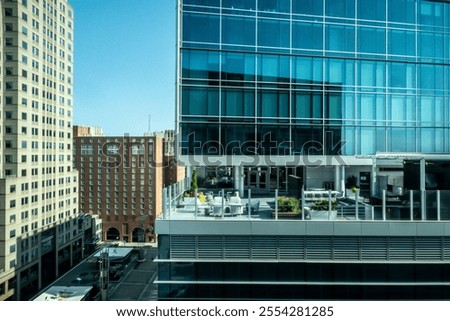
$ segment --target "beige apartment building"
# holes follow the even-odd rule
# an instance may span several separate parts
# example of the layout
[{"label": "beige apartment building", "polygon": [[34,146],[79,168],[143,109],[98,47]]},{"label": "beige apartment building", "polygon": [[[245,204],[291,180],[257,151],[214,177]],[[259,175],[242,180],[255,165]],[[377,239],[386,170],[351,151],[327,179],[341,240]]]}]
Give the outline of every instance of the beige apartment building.
[{"label": "beige apartment building", "polygon": [[67,0],[0,0],[0,137],[0,300],[26,300],[67,270],[83,257],[83,240],[82,225],[78,217],[78,173],[72,166],[73,70],[73,10]]}]

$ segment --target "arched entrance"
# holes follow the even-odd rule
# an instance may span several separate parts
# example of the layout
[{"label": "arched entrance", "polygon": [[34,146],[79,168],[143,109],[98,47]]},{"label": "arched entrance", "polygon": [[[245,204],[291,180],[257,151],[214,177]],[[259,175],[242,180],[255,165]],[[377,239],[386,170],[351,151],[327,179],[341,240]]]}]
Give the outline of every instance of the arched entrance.
[{"label": "arched entrance", "polygon": [[132,236],[132,242],[145,242],[145,233],[143,229],[138,227],[138,228],[133,229]]},{"label": "arched entrance", "polygon": [[112,227],[108,229],[106,235],[106,240],[112,240],[116,241],[120,240],[120,233],[118,229],[113,227]]}]

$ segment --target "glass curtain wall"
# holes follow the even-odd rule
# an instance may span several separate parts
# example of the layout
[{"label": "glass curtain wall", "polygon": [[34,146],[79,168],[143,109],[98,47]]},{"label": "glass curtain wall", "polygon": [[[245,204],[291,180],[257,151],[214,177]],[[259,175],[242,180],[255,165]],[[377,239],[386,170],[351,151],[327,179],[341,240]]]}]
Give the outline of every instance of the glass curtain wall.
[{"label": "glass curtain wall", "polygon": [[369,155],[379,152],[418,152],[437,153],[450,152],[449,122],[450,66],[450,3],[442,1],[408,0],[180,0],[181,11],[179,51],[180,77],[178,85],[180,100],[178,120],[184,154],[217,154],[221,155],[252,154],[301,155],[313,150],[316,154]]}]

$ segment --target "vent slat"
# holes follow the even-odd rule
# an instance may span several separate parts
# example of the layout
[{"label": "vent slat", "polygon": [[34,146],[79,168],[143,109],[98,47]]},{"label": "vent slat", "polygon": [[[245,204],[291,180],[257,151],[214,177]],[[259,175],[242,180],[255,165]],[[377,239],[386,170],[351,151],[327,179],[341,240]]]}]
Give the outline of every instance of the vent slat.
[{"label": "vent slat", "polygon": [[277,259],[278,243],[276,237],[252,237],[252,259],[262,259],[275,260]]},{"label": "vent slat", "polygon": [[416,259],[419,260],[436,260],[441,258],[442,254],[442,244],[441,239],[436,237],[437,238],[420,239],[417,241],[416,246]]},{"label": "vent slat", "polygon": [[221,236],[203,236],[198,238],[198,259],[223,259],[223,240]]},{"label": "vent slat", "polygon": [[279,260],[305,260],[305,241],[304,237],[279,237]]},{"label": "vent slat", "polygon": [[414,262],[421,261],[450,261],[450,238],[444,237],[415,237],[409,236],[397,237],[324,236],[273,236],[211,235],[189,236],[175,235],[170,237],[170,259],[229,260],[279,260],[306,261],[310,260],[319,261],[348,260],[369,261],[410,261]]},{"label": "vent slat", "polygon": [[363,238],[361,241],[361,260],[387,260],[387,243],[386,238],[382,237],[374,238]]},{"label": "vent slat", "polygon": [[334,239],[334,260],[359,260],[359,238],[351,237],[340,237]]},{"label": "vent slat", "polygon": [[389,260],[414,260],[415,256],[414,257],[415,251],[415,242],[414,238],[410,237],[402,237],[404,238],[396,237],[390,238],[389,255]]},{"label": "vent slat", "polygon": [[225,259],[250,259],[251,254],[250,245],[250,236],[225,236]]},{"label": "vent slat", "polygon": [[170,243],[170,248],[171,258],[180,259],[195,259],[196,245],[196,240],[195,236],[171,236]]},{"label": "vent slat", "polygon": [[332,241],[331,237],[311,237],[306,239],[306,247],[307,251],[306,255],[306,259],[317,260],[332,260]]}]

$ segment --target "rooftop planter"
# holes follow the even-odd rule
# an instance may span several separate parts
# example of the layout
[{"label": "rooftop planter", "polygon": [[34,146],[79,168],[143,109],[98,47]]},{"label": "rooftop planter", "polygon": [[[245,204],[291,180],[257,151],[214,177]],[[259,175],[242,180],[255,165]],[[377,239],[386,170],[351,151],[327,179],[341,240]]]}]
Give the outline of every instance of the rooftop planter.
[{"label": "rooftop planter", "polygon": [[314,203],[308,211],[309,217],[312,220],[336,220],[337,214],[337,206],[338,204],[336,200],[331,201],[331,210],[329,209],[329,205],[330,205],[328,200],[318,200],[314,202]]},{"label": "rooftop planter", "polygon": [[[294,197],[281,196],[277,198],[278,212],[278,217],[281,218],[299,217],[301,214],[300,203],[298,199]],[[275,216],[275,211],[273,211],[273,215]]]},{"label": "rooftop planter", "polygon": [[347,178],[345,184],[346,192],[346,196],[349,197],[354,196],[356,192],[359,188],[357,176],[352,175],[348,177]]}]

